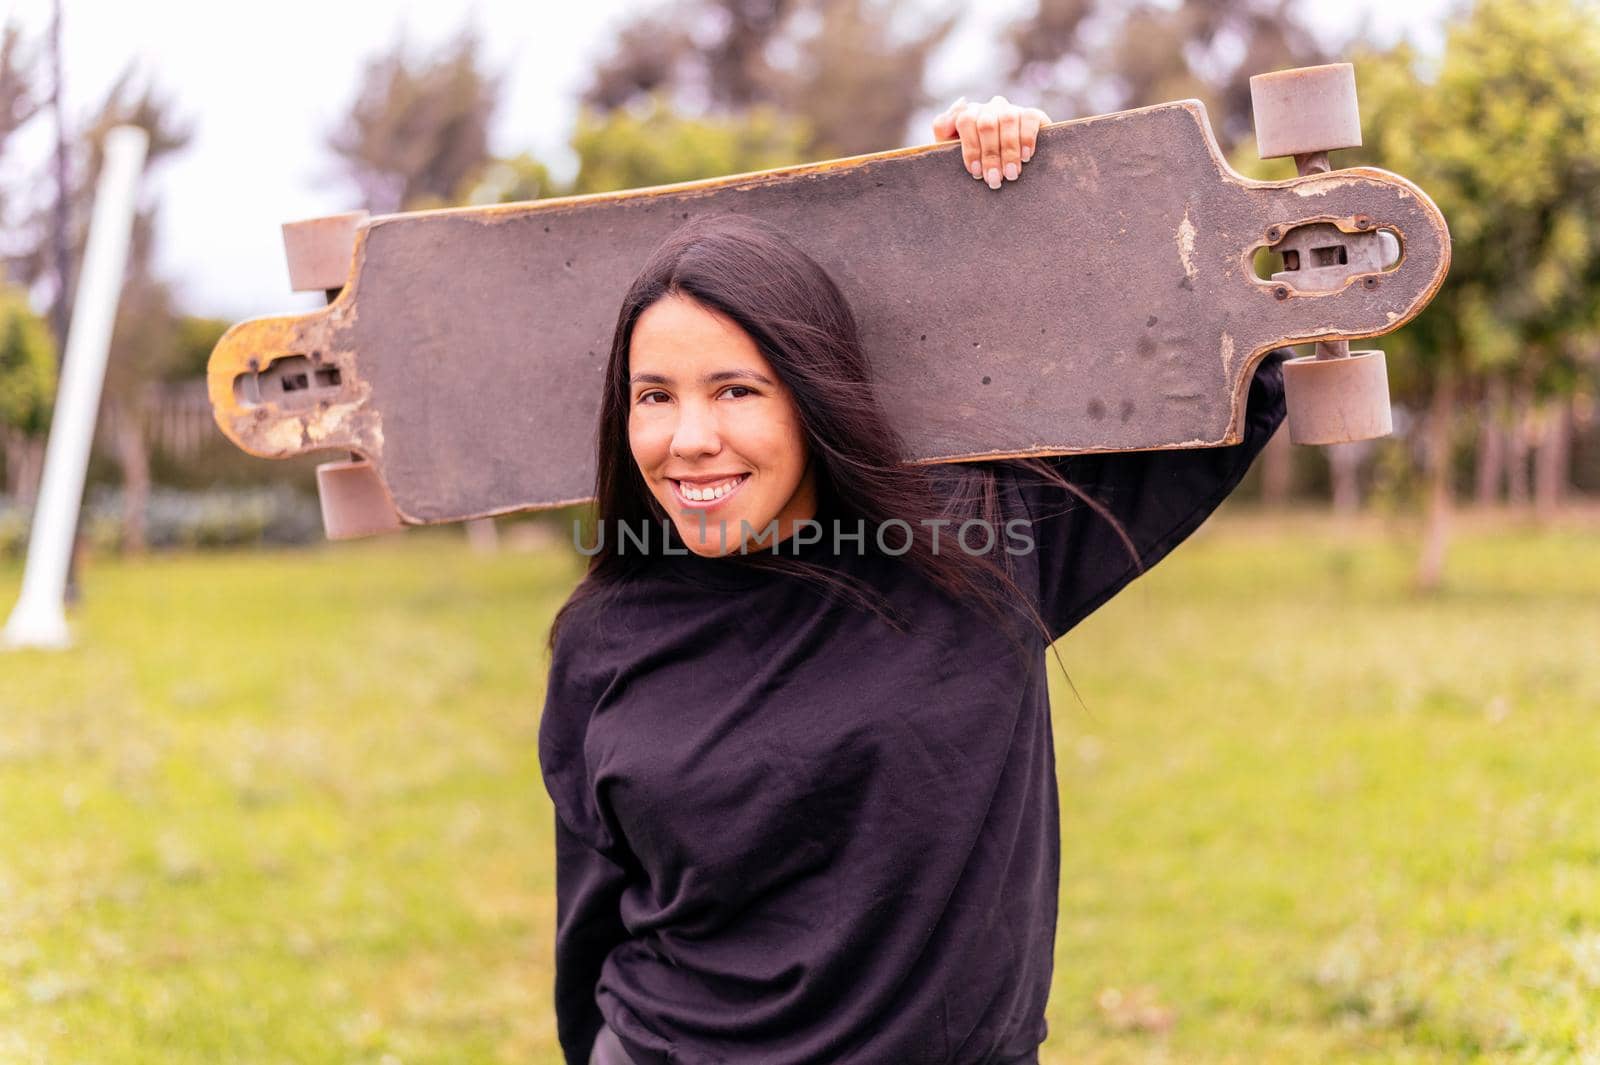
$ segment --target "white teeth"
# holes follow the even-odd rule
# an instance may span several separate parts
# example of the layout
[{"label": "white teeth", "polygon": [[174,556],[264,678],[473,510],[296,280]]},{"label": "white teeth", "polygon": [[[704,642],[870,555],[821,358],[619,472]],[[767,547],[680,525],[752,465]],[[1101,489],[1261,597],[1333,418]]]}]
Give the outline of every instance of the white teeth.
[{"label": "white teeth", "polygon": [[680,488],[685,497],[693,501],[706,501],[722,498],[730,492],[741,483],[745,475],[740,476],[713,486],[696,487],[680,481]]}]

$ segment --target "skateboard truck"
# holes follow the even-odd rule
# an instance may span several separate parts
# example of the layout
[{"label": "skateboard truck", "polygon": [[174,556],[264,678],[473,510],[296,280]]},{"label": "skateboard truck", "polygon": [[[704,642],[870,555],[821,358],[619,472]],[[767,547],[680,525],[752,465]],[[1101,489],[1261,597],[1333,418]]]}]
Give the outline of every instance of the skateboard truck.
[{"label": "skateboard truck", "polygon": [[[1329,152],[1363,144],[1353,66],[1343,63],[1281,71],[1252,77],[1249,82],[1260,158],[1292,157],[1301,177],[1330,172]],[[1314,355],[1288,360],[1283,366],[1290,440],[1298,444],[1330,444],[1377,438],[1393,431],[1384,353],[1376,348],[1351,352],[1348,341],[1316,341]],[[1284,269],[1271,275],[1280,299],[1300,294],[1337,291],[1359,276],[1368,287],[1379,283],[1375,275],[1397,264],[1403,251],[1394,233],[1378,228],[1370,217],[1358,216],[1343,222],[1319,222],[1288,228],[1273,227],[1268,233],[1269,247],[1283,255]]]},{"label": "skateboard truck", "polygon": [[[315,471],[324,530],[330,540],[361,538],[404,528],[389,492],[369,460],[353,451],[348,460],[320,463]],[[361,210],[283,224],[282,230],[291,287],[294,291],[321,291],[331,305],[344,289],[351,272],[359,232],[369,219],[369,212]],[[235,397],[247,405],[269,401],[286,410],[310,407],[341,390],[342,378],[337,366],[322,365],[320,351],[308,355],[288,355],[235,379]]]}]

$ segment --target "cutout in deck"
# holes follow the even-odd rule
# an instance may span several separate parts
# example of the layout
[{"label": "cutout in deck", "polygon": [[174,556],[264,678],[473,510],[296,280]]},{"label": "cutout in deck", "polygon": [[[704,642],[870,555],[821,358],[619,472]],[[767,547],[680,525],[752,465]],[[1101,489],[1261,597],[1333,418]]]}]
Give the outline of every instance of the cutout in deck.
[{"label": "cutout in deck", "polygon": [[1347,233],[1329,221],[1269,229],[1268,238],[1277,237],[1275,242],[1257,247],[1252,254],[1253,270],[1257,279],[1302,292],[1326,292],[1342,288],[1352,279],[1363,275],[1383,273],[1397,268],[1401,257],[1401,244],[1393,231],[1375,228]]},{"label": "cutout in deck", "polygon": [[259,371],[241,373],[234,378],[234,398],[243,406],[248,407],[271,403],[290,409],[310,406],[339,392],[343,379],[337,366],[316,366],[305,355],[290,355],[275,360]]}]

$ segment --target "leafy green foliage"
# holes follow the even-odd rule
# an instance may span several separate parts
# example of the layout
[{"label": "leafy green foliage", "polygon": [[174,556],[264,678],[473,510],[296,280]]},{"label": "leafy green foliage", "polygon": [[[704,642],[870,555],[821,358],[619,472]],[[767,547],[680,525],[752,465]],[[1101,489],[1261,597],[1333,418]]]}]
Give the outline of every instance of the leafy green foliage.
[{"label": "leafy green foliage", "polygon": [[1600,9],[1585,0],[1480,0],[1467,17],[1451,25],[1443,54],[1432,68],[1407,46],[1358,62],[1367,159],[1412,178],[1436,200],[1450,223],[1454,248],[1450,277],[1426,314],[1388,341],[1431,375],[1446,369],[1470,376],[1522,366],[1549,387],[1571,382],[1575,357],[1593,348],[1600,326]]},{"label": "leafy green foliage", "polygon": [[173,358],[170,370],[171,378],[180,379],[203,377],[211,354],[217,343],[230,326],[230,322],[226,320],[199,316],[183,316],[177,323]]},{"label": "leafy green foliage", "polygon": [[601,192],[678,182],[783,166],[804,161],[809,131],[803,122],[766,107],[758,107],[737,116],[696,118],[675,113],[663,99],[656,98],[641,114],[627,108],[603,114],[585,110],[571,142],[581,161],[572,191],[578,193]]},{"label": "leafy green foliage", "polygon": [[0,425],[31,435],[39,433],[47,426],[56,383],[57,354],[48,324],[32,311],[21,292],[0,287]]},{"label": "leafy green foliage", "polygon": [[547,165],[527,151],[509,158],[496,160],[486,166],[476,184],[469,190],[466,200],[472,204],[512,203],[535,200],[564,194],[560,185],[552,175]]}]

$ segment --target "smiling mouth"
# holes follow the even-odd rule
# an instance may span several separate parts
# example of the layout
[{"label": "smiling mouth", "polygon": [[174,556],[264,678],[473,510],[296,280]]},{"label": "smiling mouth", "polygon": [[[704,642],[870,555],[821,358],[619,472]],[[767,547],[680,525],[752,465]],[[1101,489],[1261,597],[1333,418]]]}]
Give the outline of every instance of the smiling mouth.
[{"label": "smiling mouth", "polygon": [[687,508],[704,509],[713,507],[723,502],[737,491],[748,479],[750,475],[746,473],[709,483],[697,484],[689,484],[673,478],[668,478],[672,485],[674,494],[679,504]]}]

